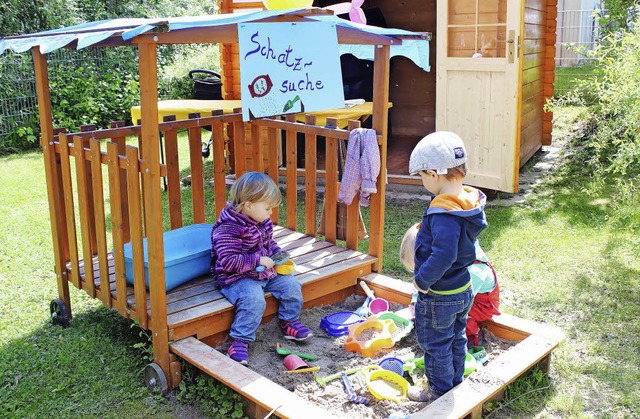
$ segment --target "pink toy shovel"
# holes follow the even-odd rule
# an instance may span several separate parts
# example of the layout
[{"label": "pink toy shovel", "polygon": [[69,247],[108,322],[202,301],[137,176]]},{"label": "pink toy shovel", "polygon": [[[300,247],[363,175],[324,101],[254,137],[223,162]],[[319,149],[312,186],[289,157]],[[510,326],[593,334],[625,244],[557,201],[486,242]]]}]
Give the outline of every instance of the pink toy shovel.
[{"label": "pink toy shovel", "polygon": [[384,299],[375,297],[373,292],[364,281],[360,281],[360,285],[363,289],[365,293],[370,300],[369,306],[369,310],[372,314],[376,315],[382,312],[389,311],[389,303]]}]

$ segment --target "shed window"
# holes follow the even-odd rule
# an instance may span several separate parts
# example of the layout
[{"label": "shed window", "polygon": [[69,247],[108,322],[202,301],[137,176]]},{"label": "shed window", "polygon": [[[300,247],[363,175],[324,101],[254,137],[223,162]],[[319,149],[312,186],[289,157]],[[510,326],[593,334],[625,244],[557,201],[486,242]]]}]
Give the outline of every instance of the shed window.
[{"label": "shed window", "polygon": [[448,0],[448,57],[467,57],[506,58],[506,34],[507,0]]}]

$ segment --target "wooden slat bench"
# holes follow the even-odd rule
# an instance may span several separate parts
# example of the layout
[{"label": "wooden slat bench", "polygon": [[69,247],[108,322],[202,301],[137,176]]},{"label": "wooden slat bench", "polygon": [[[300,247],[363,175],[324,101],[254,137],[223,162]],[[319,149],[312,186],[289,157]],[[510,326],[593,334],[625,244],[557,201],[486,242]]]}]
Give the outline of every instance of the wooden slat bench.
[{"label": "wooden slat bench", "polygon": [[[281,247],[292,255],[292,259],[296,264],[295,276],[303,285],[303,294],[306,306],[312,305],[326,296],[354,286],[358,278],[370,273],[376,258],[360,252],[335,245],[283,227],[274,226],[274,238]],[[166,298],[169,339],[176,340],[195,335],[199,339],[226,333],[229,329],[234,317],[233,307],[217,288],[214,279],[209,275],[204,275],[179,286],[168,292]],[[93,261],[93,271],[94,287],[99,295],[102,286],[97,256]],[[127,286],[127,310],[137,315],[136,303],[133,286]],[[267,300],[267,307],[264,314],[265,321],[269,321],[276,312],[277,304],[269,294]],[[117,299],[112,256],[110,258],[109,281],[112,298]],[[83,290],[89,288],[84,269],[84,263],[80,262],[80,273]],[[147,291],[147,318],[151,321],[150,297]]]}]

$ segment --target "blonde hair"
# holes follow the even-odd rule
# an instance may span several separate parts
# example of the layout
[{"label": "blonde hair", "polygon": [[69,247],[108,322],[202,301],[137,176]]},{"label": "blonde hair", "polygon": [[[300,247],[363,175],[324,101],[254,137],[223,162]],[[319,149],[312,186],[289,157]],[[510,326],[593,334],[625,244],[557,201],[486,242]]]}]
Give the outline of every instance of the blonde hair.
[{"label": "blonde hair", "polygon": [[275,183],[268,175],[257,172],[246,172],[233,184],[230,190],[231,202],[237,211],[241,211],[246,203],[265,202],[274,207],[278,206],[282,199],[282,195],[278,187]]},{"label": "blonde hair", "polygon": [[416,223],[409,228],[406,232],[402,240],[400,247],[400,259],[405,268],[410,272],[414,272],[415,264],[414,258],[415,256],[415,248],[416,238],[421,225],[421,223]]},{"label": "blonde hair", "polygon": [[[468,169],[466,163],[463,163],[459,165],[452,168],[450,168],[446,169],[447,173],[442,175],[443,177],[444,175],[446,179],[450,180],[460,178],[465,178],[467,174]],[[426,173],[429,170],[424,170],[422,171]],[[436,171],[432,169],[428,169],[434,171]]]},{"label": "blonde hair", "polygon": [[452,168],[447,169],[447,174],[444,176],[448,179],[462,178],[466,177],[467,171],[467,167],[466,163],[462,163],[462,164]]}]

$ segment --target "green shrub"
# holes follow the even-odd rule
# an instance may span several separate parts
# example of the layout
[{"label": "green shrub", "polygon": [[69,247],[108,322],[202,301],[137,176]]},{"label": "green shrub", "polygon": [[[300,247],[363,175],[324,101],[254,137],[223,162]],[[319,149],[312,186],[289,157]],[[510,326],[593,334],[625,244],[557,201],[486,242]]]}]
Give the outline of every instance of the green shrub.
[{"label": "green shrub", "polygon": [[596,169],[603,173],[629,177],[640,175],[640,53],[640,27],[636,25],[635,30],[609,35],[602,44],[594,50],[594,56],[602,73],[601,81],[589,87],[599,99],[593,107],[595,131],[588,145],[592,153],[590,161]]},{"label": "green shrub", "polygon": [[640,20],[638,20],[632,30],[615,32],[607,35],[591,54],[599,75],[593,79],[579,83],[572,95],[563,101],[589,104],[589,129],[585,130],[586,134],[574,148],[579,166],[575,168],[591,180],[590,185],[591,190],[582,190],[583,193],[598,195],[605,194],[611,196],[612,215],[619,225],[627,227],[640,226],[640,215],[634,210],[640,203],[640,53]]},{"label": "green shrub", "polygon": [[240,396],[233,390],[211,377],[203,374],[194,367],[185,363],[183,369],[182,379],[176,394],[176,399],[185,404],[190,404],[197,403],[202,411],[208,412],[211,418],[244,418],[248,417],[244,413],[244,405]]},{"label": "green shrub", "polygon": [[219,57],[219,48],[217,44],[211,44],[207,45],[196,45],[164,46],[160,48],[159,61],[161,68],[158,79],[159,98],[164,100],[171,99],[188,99],[193,98],[194,86],[194,82],[189,76],[190,71],[196,69],[205,69],[220,72]]},{"label": "green shrub", "polygon": [[110,122],[116,120],[123,120],[127,123],[131,123],[130,110],[131,106],[137,105],[139,101],[139,84],[137,74],[132,71],[133,66],[122,66],[130,61],[135,65],[135,52],[129,48],[113,48],[105,51],[106,56],[103,62],[99,60],[90,60],[82,61],[78,67],[68,66],[60,66],[51,78],[50,85],[53,122],[55,127],[63,127],[75,132],[81,125],[94,124],[101,128],[107,128]]}]

